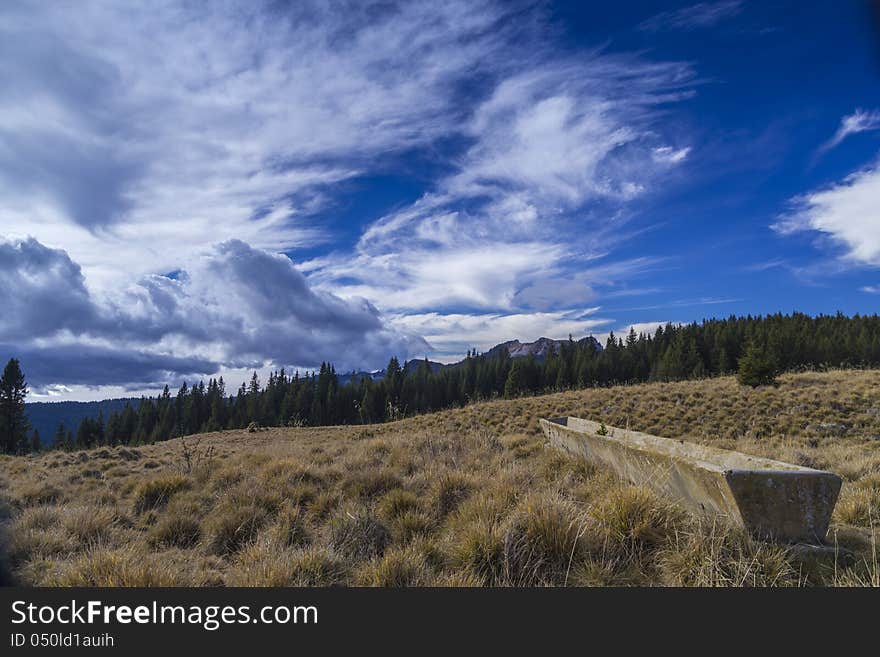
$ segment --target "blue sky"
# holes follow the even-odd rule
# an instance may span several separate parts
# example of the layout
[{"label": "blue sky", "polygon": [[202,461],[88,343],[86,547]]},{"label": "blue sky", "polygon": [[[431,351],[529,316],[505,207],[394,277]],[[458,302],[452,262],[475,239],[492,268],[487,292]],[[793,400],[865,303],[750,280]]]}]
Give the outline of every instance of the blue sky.
[{"label": "blue sky", "polygon": [[177,3],[169,0],[141,8],[106,2],[63,3],[5,2],[0,9],[0,303],[0,358],[19,356],[37,398],[86,399],[151,391],[157,386],[220,373],[236,385],[249,369],[310,368],[328,359],[344,370],[381,367],[392,354],[449,361],[507,339],[593,335],[715,316],[782,311],[868,313],[880,303],[880,44],[876,14],[867,2],[538,3]]}]

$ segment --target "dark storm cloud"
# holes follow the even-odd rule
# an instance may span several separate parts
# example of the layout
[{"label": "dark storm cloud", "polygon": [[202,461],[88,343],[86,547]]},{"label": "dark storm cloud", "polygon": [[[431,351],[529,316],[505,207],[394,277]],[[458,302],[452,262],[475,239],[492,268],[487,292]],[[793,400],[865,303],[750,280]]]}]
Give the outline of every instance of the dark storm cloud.
[{"label": "dark storm cloud", "polygon": [[0,105],[8,108],[0,125],[0,190],[6,190],[10,199],[13,195],[45,201],[59,208],[80,225],[91,229],[111,222],[129,207],[123,191],[136,177],[141,167],[137,162],[120,157],[118,144],[114,145],[113,136],[123,133],[125,127],[120,120],[117,104],[122,80],[117,70],[98,57],[68,44],[66,32],[51,25],[35,26],[26,9],[12,4],[3,8],[8,20],[0,21],[0,79],[15,81],[0,88]]},{"label": "dark storm cloud", "polygon": [[[344,299],[329,293],[313,290],[306,279],[286,256],[255,249],[237,239],[217,246],[178,286],[186,295],[176,298],[185,308],[196,302],[202,317],[218,318],[212,325],[231,353],[246,359],[263,358],[274,362],[314,366],[326,359],[345,367],[378,366],[394,353],[403,357],[428,350],[428,344],[420,337],[406,335],[387,326],[374,306],[364,299]],[[172,301],[163,299],[166,305]]]},{"label": "dark storm cloud", "polygon": [[21,358],[32,381],[38,384],[127,385],[157,383],[190,375],[215,373],[222,366],[232,368],[259,367],[266,363],[282,366],[313,367],[330,360],[343,369],[381,366],[391,354],[403,357],[424,354],[430,347],[424,340],[389,327],[373,305],[362,299],[345,299],[314,289],[288,257],[255,249],[237,239],[217,245],[175,278],[149,276],[109,301],[98,301],[89,294],[79,267],[63,250],[50,249],[31,238],[19,243],[0,243],[0,339],[7,354]]},{"label": "dark storm cloud", "polygon": [[0,358],[4,362],[11,357],[17,357],[22,363],[30,386],[37,389],[53,384],[97,386],[114,385],[130,387],[139,386],[158,386],[187,377],[196,377],[213,373],[217,370],[219,364],[203,359],[172,356],[76,344],[40,347],[0,344]]},{"label": "dark storm cloud", "polygon": [[70,259],[65,251],[47,248],[32,238],[16,244],[0,242],[0,338],[8,340],[37,337],[53,334],[62,327],[76,333],[97,322],[98,318],[88,292],[79,266]]}]

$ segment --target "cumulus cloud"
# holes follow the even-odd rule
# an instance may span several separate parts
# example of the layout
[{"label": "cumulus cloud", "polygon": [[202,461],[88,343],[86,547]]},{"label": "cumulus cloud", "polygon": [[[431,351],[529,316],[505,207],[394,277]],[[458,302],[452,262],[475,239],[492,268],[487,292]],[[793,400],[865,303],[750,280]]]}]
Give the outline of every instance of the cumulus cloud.
[{"label": "cumulus cloud", "polygon": [[[124,390],[154,387],[214,373],[219,364],[201,358],[183,357],[102,346],[95,346],[78,343],[33,346],[17,344],[0,344],[0,358],[16,357],[22,362],[29,385],[36,393],[51,396],[61,396],[71,391],[70,386],[117,386]],[[66,382],[61,386],[54,383],[60,379]]]},{"label": "cumulus cloud", "polygon": [[[519,318],[497,322],[499,340],[557,321],[568,328],[569,314],[593,304],[600,289],[644,272],[645,262],[609,263],[603,271],[591,265],[625,237],[626,205],[649,194],[687,162],[691,146],[667,122],[676,102],[693,94],[694,72],[688,64],[632,55],[557,48],[541,7],[518,2],[294,3],[213,3],[205,6],[171,0],[146,7],[116,3],[3,3],[0,9],[0,77],[10,83],[0,90],[0,225],[9,242],[0,253],[1,296],[17,314],[0,319],[0,341],[28,351],[85,348],[111,359],[128,352],[151,380],[166,372],[183,373],[272,363],[306,366],[330,359],[340,368],[381,366],[390,355],[423,354],[436,335],[442,350],[459,341],[456,325],[442,317]],[[358,215],[359,236],[334,215],[338,191],[372,176],[406,169],[412,157],[430,160],[430,180],[420,180],[422,197],[382,216]],[[295,267],[284,254],[306,249],[312,259]],[[405,315],[436,319],[436,326],[400,320]],[[155,356],[155,368],[137,359]]]},{"label": "cumulus cloud", "polygon": [[105,303],[92,296],[85,287],[80,270],[64,251],[49,249],[32,239],[17,243],[0,243],[0,302],[7,311],[0,321],[0,342],[10,354],[20,353],[33,382],[44,386],[52,383],[110,385],[157,383],[197,373],[210,375],[222,367],[296,366],[310,368],[330,359],[341,367],[380,366],[390,354],[410,355],[430,349],[423,339],[390,326],[366,299],[342,299],[330,293],[314,290],[288,257],[252,248],[241,241],[225,241],[202,254],[187,270],[180,271],[174,279],[158,275],[144,278]]},{"label": "cumulus cloud", "polygon": [[853,264],[880,266],[880,161],[850,175],[840,182],[825,188],[814,191],[794,199],[794,211],[779,219],[772,227],[782,235],[805,231],[816,231],[826,236],[844,249],[843,259]]},{"label": "cumulus cloud", "polygon": [[3,311],[0,315],[0,339],[11,340],[53,334],[63,324],[68,330],[77,332],[96,321],[96,315],[80,267],[70,259],[64,251],[47,248],[32,238],[19,243],[0,242],[0,307]]},{"label": "cumulus cloud", "polygon": [[880,129],[880,110],[864,110],[857,108],[852,114],[844,116],[841,120],[840,125],[834,135],[818,149],[818,155],[824,153],[834,148],[850,135],[856,134],[867,131],[871,131]]},{"label": "cumulus cloud", "polygon": [[639,24],[639,29],[650,32],[667,31],[689,31],[697,29],[712,27],[721,22],[739,14],[743,8],[743,0],[722,0],[715,2],[704,2],[683,8],[664,12],[655,15]]}]

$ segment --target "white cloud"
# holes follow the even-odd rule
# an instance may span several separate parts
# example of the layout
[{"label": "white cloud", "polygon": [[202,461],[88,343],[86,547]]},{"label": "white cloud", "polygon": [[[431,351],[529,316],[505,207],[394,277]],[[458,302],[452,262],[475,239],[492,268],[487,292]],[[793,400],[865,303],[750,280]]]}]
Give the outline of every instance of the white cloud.
[{"label": "white cloud", "polygon": [[854,264],[880,266],[880,163],[876,163],[850,175],[841,182],[794,199],[795,211],[781,219],[772,227],[781,234],[786,235],[801,231],[817,231],[827,236],[845,249],[844,259]]},{"label": "white cloud", "polygon": [[688,31],[701,28],[708,28],[739,14],[743,8],[744,0],[721,0],[714,2],[703,2],[680,9],[662,12],[646,20],[639,24],[639,29],[652,32],[664,30],[677,30]]},{"label": "white cloud", "polygon": [[[412,312],[447,325],[444,313],[422,314],[436,308],[498,313],[504,316],[529,316],[532,311],[582,307],[596,296],[595,286],[606,286],[648,267],[646,259],[595,266],[590,262],[606,255],[606,247],[624,234],[617,208],[649,189],[688,154],[689,147],[675,148],[662,138],[657,106],[688,96],[689,68],[677,63],[651,63],[638,58],[592,53],[572,59],[541,61],[502,80],[474,112],[464,131],[473,140],[454,170],[418,201],[368,225],[352,254],[343,254],[306,263],[310,276],[325,288],[374,299],[378,307],[389,312]],[[441,333],[426,326],[429,341],[444,340]]]},{"label": "white cloud", "polygon": [[607,324],[610,320],[594,316],[599,309],[595,307],[561,312],[533,313],[485,313],[481,314],[441,313],[429,313],[401,315],[389,318],[392,323],[404,330],[424,335],[433,348],[425,354],[434,360],[449,362],[458,360],[469,348],[484,352],[501,342],[514,338],[529,342],[540,337],[566,339],[570,334],[577,339],[593,333],[597,328]]},{"label": "white cloud", "polygon": [[652,154],[655,161],[674,164],[681,162],[687,157],[690,151],[690,147],[686,147],[675,149],[669,146],[663,146],[654,148]]},{"label": "white cloud", "polygon": [[860,291],[871,294],[880,294],[880,285],[875,285],[873,286],[864,286],[860,288]]},{"label": "white cloud", "polygon": [[880,129],[880,110],[864,110],[857,108],[852,114],[844,116],[841,120],[840,126],[833,136],[818,149],[819,154],[826,152],[834,148],[850,135],[856,134],[867,131],[871,131]]},{"label": "white cloud", "polygon": [[0,77],[10,82],[0,94],[0,222],[7,237],[32,235],[44,243],[65,248],[82,267],[90,286],[106,289],[148,273],[159,273],[184,265],[195,250],[226,239],[241,239],[257,247],[281,251],[326,240],[333,227],[315,226],[305,218],[325,200],[325,187],[376,167],[376,160],[431,141],[455,128],[463,110],[452,90],[457,81],[476,75],[498,45],[491,28],[506,11],[497,5],[476,6],[469,3],[407,3],[384,10],[296,2],[279,13],[258,3],[197,5],[169,2],[143,7],[116,3],[5,5],[0,10]]},{"label": "white cloud", "polygon": [[101,301],[87,292],[79,268],[64,251],[49,249],[34,240],[17,243],[0,243],[0,305],[10,311],[0,316],[0,354],[20,355],[33,382],[47,391],[54,384],[102,385],[157,384],[185,376],[211,374],[223,368],[280,366],[313,368],[327,359],[342,368],[379,367],[394,353],[403,358],[429,348],[422,338],[392,327],[368,301],[357,298],[343,299],[330,293],[314,290],[288,257],[254,249],[240,241],[226,241],[202,253],[175,279],[151,275]]},{"label": "white cloud", "polygon": [[570,209],[596,198],[628,199],[660,173],[647,156],[655,139],[650,129],[653,105],[689,95],[684,85],[691,74],[685,64],[655,64],[632,58],[596,54],[569,61],[551,62],[503,80],[488,99],[478,107],[467,129],[475,141],[464,158],[460,172],[445,182],[442,188],[455,197],[497,193],[499,189],[524,193],[550,211]]},{"label": "white cloud", "polygon": [[[24,346],[57,355],[81,345],[100,354],[121,376],[126,364],[110,349],[109,324],[151,381],[164,372],[201,372],[211,367],[231,370],[265,361],[297,364],[301,353],[356,367],[424,346],[414,334],[394,329],[383,316],[437,318],[435,326],[412,320],[447,348],[462,338],[448,318],[472,314],[478,323],[494,316],[497,338],[524,337],[531,329],[588,325],[566,313],[593,304],[598,293],[648,268],[648,261],[612,262],[608,250],[626,237],[626,203],[651,193],[690,153],[667,124],[675,102],[692,95],[693,70],[685,63],[652,61],[644,56],[553,49],[543,14],[516,3],[425,2],[373,5],[354,3],[217,3],[197,5],[169,0],[143,8],[119,3],[14,5],[0,6],[0,78],[13,82],[0,88],[0,223],[2,235],[62,249],[72,276],[45,289],[70,294],[56,305],[63,322],[40,310],[40,320],[60,329]],[[365,228],[354,246],[334,241],[341,232],[332,211],[338,189],[359,177],[395,171],[414,152],[439,165],[420,200],[381,217],[359,216]],[[335,247],[295,269],[279,252],[325,248]],[[244,260],[273,280],[262,281],[234,268]],[[19,271],[10,284],[39,288]],[[6,340],[24,340],[6,322]],[[332,329],[333,323],[360,327],[353,333]],[[161,275],[172,271],[187,272],[176,281]],[[83,381],[95,374],[84,365]]]}]

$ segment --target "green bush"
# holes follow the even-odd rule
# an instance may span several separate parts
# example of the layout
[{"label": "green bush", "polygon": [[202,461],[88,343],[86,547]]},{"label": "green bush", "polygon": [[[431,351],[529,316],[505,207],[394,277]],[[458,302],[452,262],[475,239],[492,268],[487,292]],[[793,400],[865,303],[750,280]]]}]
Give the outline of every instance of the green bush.
[{"label": "green bush", "polygon": [[738,365],[737,380],[742,385],[750,386],[754,388],[763,385],[775,385],[778,372],[776,364],[773,360],[765,351],[754,344],[750,344],[740,359]]}]

